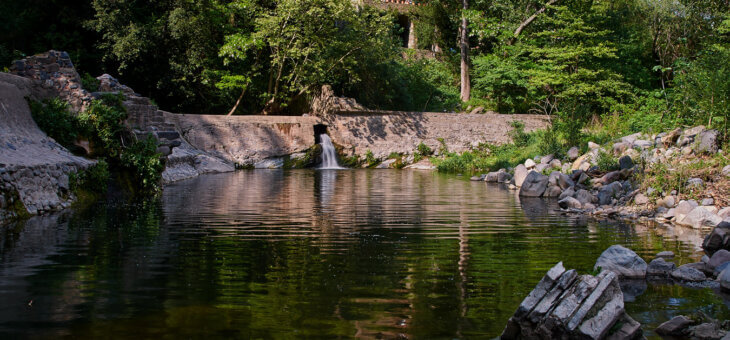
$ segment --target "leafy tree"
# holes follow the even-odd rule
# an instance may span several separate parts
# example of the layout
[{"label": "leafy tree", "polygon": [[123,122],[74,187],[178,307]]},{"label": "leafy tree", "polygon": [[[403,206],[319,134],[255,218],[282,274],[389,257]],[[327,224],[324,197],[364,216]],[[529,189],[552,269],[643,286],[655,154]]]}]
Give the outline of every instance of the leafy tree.
[{"label": "leafy tree", "polygon": [[[260,77],[265,77],[266,88],[261,94],[261,99],[265,102],[264,113],[280,113],[286,107],[327,83],[346,83],[348,77],[355,76],[360,60],[367,60],[372,56],[386,56],[393,52],[394,40],[392,29],[392,18],[368,7],[357,10],[349,0],[314,0],[310,1],[282,0],[269,7],[254,6],[254,29],[250,32],[239,32],[225,36],[225,43],[220,50],[220,55],[224,57],[227,64],[242,62],[253,66],[246,70],[226,75],[218,86],[247,89],[253,81],[261,81]],[[255,5],[250,1],[238,1],[242,4]],[[267,72],[259,74],[260,69],[266,68]]]}]

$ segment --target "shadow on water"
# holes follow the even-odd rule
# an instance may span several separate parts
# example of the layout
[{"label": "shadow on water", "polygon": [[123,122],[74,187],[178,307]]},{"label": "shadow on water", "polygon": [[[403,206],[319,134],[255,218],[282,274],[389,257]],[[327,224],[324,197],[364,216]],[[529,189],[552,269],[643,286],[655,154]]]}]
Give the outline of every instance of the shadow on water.
[{"label": "shadow on water", "polygon": [[[597,222],[556,212],[552,200],[523,199],[499,186],[471,182],[430,172],[377,170],[313,171],[256,170],[202,177],[167,187],[159,200],[132,205],[99,204],[84,211],[30,219],[26,223],[1,229],[0,239],[0,337],[64,337],[279,338],[284,337],[435,338],[497,337],[515,308],[547,270],[560,260],[568,267],[588,273],[599,254],[611,244],[624,244],[649,260],[658,250],[674,250],[679,265],[698,259],[696,234],[608,222]],[[712,290],[640,282],[624,284],[628,312],[649,330],[674,315],[702,310],[719,318],[730,318],[728,303]]]}]

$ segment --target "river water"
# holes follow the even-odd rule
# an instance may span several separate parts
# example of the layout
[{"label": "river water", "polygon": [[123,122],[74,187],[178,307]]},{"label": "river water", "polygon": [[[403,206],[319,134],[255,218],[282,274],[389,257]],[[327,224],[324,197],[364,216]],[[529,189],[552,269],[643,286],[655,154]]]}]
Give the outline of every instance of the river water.
[{"label": "river water", "polygon": [[[503,187],[432,172],[388,170],[298,171],[251,170],[196,178],[168,186],[159,200],[132,204],[102,203],[81,211],[36,218],[0,230],[0,338],[355,338],[492,338],[500,334],[508,318],[549,268],[559,261],[584,273],[590,271],[600,253],[612,244],[623,244],[650,261],[658,251],[673,250],[678,264],[699,260],[699,235],[695,231],[595,221],[557,213],[554,200],[522,199]],[[701,311],[720,319],[730,319],[729,302],[712,289],[641,283],[626,285],[628,311],[648,332],[673,316]]]}]

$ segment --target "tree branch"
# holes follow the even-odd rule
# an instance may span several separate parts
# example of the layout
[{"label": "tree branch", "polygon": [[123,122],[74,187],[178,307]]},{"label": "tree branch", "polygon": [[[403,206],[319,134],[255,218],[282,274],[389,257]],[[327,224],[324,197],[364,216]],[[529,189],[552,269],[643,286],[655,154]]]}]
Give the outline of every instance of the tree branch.
[{"label": "tree branch", "polygon": [[542,8],[537,11],[531,16],[521,23],[519,27],[515,31],[512,38],[508,41],[507,45],[512,45],[516,40],[525,28],[531,24],[539,15],[546,11],[547,7],[554,4],[559,0],[549,0]]}]

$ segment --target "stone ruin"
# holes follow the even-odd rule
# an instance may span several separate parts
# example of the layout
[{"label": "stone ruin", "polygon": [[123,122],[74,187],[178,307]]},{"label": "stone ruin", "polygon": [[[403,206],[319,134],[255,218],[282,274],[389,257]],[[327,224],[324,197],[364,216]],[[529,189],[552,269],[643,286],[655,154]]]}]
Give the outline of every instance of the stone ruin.
[{"label": "stone ruin", "polygon": [[366,111],[367,109],[352,98],[342,97],[337,97],[330,85],[324,85],[319,92],[312,100],[310,106],[310,111],[313,115],[323,117],[332,114],[344,112],[353,112]]},{"label": "stone ruin", "polygon": [[67,52],[51,50],[47,52],[14,61],[9,73],[38,81],[43,88],[53,90],[57,96],[67,101],[74,112],[80,112],[87,108],[94,99],[98,99],[103,93],[122,93],[124,97],[123,104],[127,110],[128,117],[125,123],[138,139],[151,135],[157,139],[160,146],[160,152],[167,156],[171,153],[173,148],[181,144],[180,137],[173,124],[165,121],[163,112],[147,98],[135,92],[129,87],[120,83],[117,79],[107,74],[98,77],[100,84],[97,92],[90,92],[83,88],[81,79],[72,62]]},{"label": "stone ruin", "polygon": [[613,271],[604,270],[596,276],[588,275],[578,275],[574,269],[566,271],[561,261],[551,269],[547,273],[523,301],[508,322],[500,338],[503,339],[633,339],[641,336],[640,324],[627,315],[624,308],[624,299],[617,275]]}]

